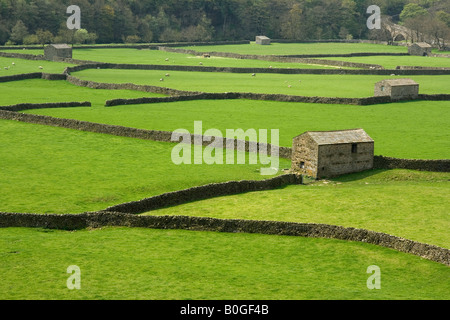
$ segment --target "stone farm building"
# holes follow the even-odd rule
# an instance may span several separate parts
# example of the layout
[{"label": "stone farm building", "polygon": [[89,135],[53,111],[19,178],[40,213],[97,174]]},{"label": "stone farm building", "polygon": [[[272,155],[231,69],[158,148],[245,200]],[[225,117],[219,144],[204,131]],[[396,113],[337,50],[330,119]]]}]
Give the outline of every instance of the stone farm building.
[{"label": "stone farm building", "polygon": [[408,47],[408,52],[410,55],[423,56],[427,56],[431,55],[431,51],[432,47],[428,43],[422,42],[418,42],[413,44]]},{"label": "stone farm building", "polygon": [[44,48],[44,56],[46,60],[50,60],[53,61],[61,59],[70,58],[72,58],[72,47],[66,44],[50,44]]},{"label": "stone farm building", "polygon": [[270,38],[269,38],[265,36],[256,36],[255,42],[257,43],[255,44],[264,45],[270,45],[271,43],[271,42]]},{"label": "stone farm building", "polygon": [[374,95],[377,96],[390,96],[393,100],[410,99],[417,99],[419,92],[419,84],[414,81],[415,80],[409,79],[390,79],[386,80],[383,80],[375,84]]},{"label": "stone farm building", "polygon": [[293,172],[317,179],[338,176],[344,174],[372,169],[373,168],[374,148],[374,142],[368,134],[362,129],[350,129],[352,130],[329,131],[308,131],[298,136],[293,139],[292,158],[292,163],[291,168]]}]

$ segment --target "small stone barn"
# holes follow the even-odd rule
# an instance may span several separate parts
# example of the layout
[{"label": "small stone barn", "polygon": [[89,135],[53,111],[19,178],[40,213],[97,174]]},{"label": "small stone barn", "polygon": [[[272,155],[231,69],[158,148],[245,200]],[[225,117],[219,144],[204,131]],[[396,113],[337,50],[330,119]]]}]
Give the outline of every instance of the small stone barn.
[{"label": "small stone barn", "polygon": [[66,44],[50,44],[44,48],[44,55],[45,59],[53,61],[56,60],[68,58],[72,58],[72,47]]},{"label": "small stone barn", "polygon": [[375,96],[389,96],[393,99],[397,100],[406,99],[417,99],[419,92],[419,84],[411,79],[390,79],[386,80],[383,80],[375,84],[375,88],[374,93]]},{"label": "small stone barn", "polygon": [[334,177],[344,174],[368,170],[373,168],[374,151],[374,142],[368,134],[362,129],[350,129],[352,130],[329,131],[308,131],[292,139],[293,143],[291,163],[291,170],[295,173],[318,179],[328,177]]},{"label": "small stone barn", "polygon": [[422,42],[418,42],[413,44],[408,47],[408,52],[410,55],[421,56],[427,56],[431,55],[431,51],[432,47],[428,43]]},{"label": "small stone barn", "polygon": [[270,45],[271,43],[271,42],[270,38],[269,38],[265,36],[256,36],[256,41],[255,39],[256,44],[263,45]]}]

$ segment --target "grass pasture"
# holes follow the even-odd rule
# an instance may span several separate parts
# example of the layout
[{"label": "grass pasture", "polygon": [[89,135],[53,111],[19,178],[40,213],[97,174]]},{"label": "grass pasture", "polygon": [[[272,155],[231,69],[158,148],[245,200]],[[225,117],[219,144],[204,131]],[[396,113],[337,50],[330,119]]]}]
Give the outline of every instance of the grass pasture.
[{"label": "grass pasture", "polygon": [[[105,299],[124,300],[210,300],[310,300],[333,299],[342,300],[379,299],[394,299],[445,300],[449,298],[449,284],[442,279],[448,279],[450,271],[448,267],[413,256],[373,245],[335,240],[251,234],[199,232],[180,230],[161,230],[122,228],[109,228],[71,232],[54,230],[9,228],[0,230],[0,255],[2,260],[0,271],[3,276],[0,286],[0,299],[46,299],[101,300]],[[71,265],[78,265],[81,271],[81,290],[67,290],[66,283],[69,276],[65,270]],[[366,285],[368,275],[366,271],[369,265],[378,265],[381,271],[381,290],[369,290]]]},{"label": "grass pasture", "polygon": [[[68,231],[33,228],[0,228],[0,300],[63,299],[232,300],[316,300],[320,299],[359,300],[447,300],[450,296],[449,267],[420,257],[361,242],[255,234],[108,227],[97,229]],[[113,205],[199,185],[232,180],[267,179],[258,170],[268,165],[175,165],[170,158],[174,143],[154,142],[0,119],[0,212],[75,213],[100,210]],[[106,100],[121,98],[156,97],[162,95],[128,90],[101,90],[78,87],[66,82],[35,79],[0,83],[0,105],[52,102],[91,101],[93,107],[26,110],[30,113],[145,129],[172,131],[183,127],[193,133],[194,121],[202,121],[203,129],[280,129],[280,146],[291,146],[293,137],[305,131],[364,128],[375,141],[375,154],[400,158],[425,159],[449,159],[449,101],[414,101],[366,106],[334,105],[242,100],[212,100],[103,107]],[[450,249],[449,226],[449,174],[407,170],[372,170],[365,172],[276,189],[208,199],[144,213],[148,215],[183,215],[220,218],[321,223],[372,230]],[[251,74],[95,69],[73,73],[84,80],[164,86],[181,90],[215,92],[252,92],[335,97],[365,97],[373,95],[374,82],[387,78],[382,76],[318,75]],[[135,64],[188,65],[205,65],[229,67],[250,67],[303,68],[303,65],[219,58],[206,59],[183,54],[149,50],[99,48],[74,50],[74,59]],[[365,44],[320,43],[256,45],[196,46],[188,48],[203,52],[224,51],[246,54],[272,54],[281,55],[366,52],[406,52],[406,47]],[[0,64],[11,65],[9,70],[0,69],[0,76],[15,73],[40,72],[35,64],[44,66],[43,72],[60,72],[69,64],[18,59],[0,58]],[[441,76],[407,76],[419,82],[421,94],[449,93],[449,76]],[[448,60],[376,56],[382,66],[407,65],[444,65]],[[81,290],[68,290],[66,268],[76,264],[82,271]],[[382,273],[381,290],[368,290],[366,283],[370,264],[379,266]],[[290,167],[290,160],[280,159],[280,169]],[[349,61],[375,63],[363,58],[348,58]],[[171,74],[160,82],[166,72]]]},{"label": "grass pasture", "polygon": [[[352,174],[342,178],[316,182],[303,186],[291,186],[281,189],[222,197],[184,204],[176,207],[161,209],[145,213],[151,215],[182,215],[188,213],[193,216],[211,217],[223,219],[239,219],[283,221],[309,223],[323,223],[370,230],[386,233],[416,241],[450,248],[450,239],[446,231],[450,228],[448,195],[450,191],[448,182],[450,178],[450,173],[435,173],[406,170],[375,170],[364,173]],[[245,210],[236,210],[236,208],[245,208]]]},{"label": "grass pasture", "polygon": [[[0,137],[12,137],[2,141],[3,149],[9,151],[0,153],[1,172],[0,189],[9,191],[0,194],[1,212],[57,213],[76,213],[100,210],[115,204],[138,200],[163,193],[216,182],[223,182],[231,180],[256,180],[268,178],[259,174],[260,167],[268,167],[261,164],[249,164],[248,160],[243,165],[210,165],[206,164],[194,165],[175,165],[171,159],[171,151],[176,144],[142,140],[91,133],[4,120],[0,120]],[[291,162],[280,159],[281,168],[289,168]]]},{"label": "grass pasture", "polygon": [[376,44],[354,43],[279,43],[273,42],[269,45],[257,45],[254,41],[249,44],[227,45],[201,46],[192,46],[182,47],[185,49],[193,50],[201,52],[229,52],[241,54],[258,55],[309,55],[332,54],[368,53],[407,53],[408,51],[406,47],[402,46],[388,46]]},{"label": "grass pasture", "polygon": [[[51,109],[28,110],[30,113],[131,127],[171,131],[181,128],[194,132],[194,121],[202,121],[203,129],[217,128],[225,135],[226,129],[279,129],[279,145],[288,147],[292,147],[292,138],[306,131],[329,130],[338,130],[348,128],[364,128],[375,141],[375,154],[403,158],[428,159],[447,159],[450,146],[449,132],[442,129],[450,126],[448,102],[442,101],[419,101],[366,106],[335,105],[242,100],[205,100],[203,101],[193,101],[107,107]],[[228,116],[218,116],[217,111]]]},{"label": "grass pasture", "polygon": [[394,69],[398,66],[411,66],[434,67],[441,67],[450,68],[450,59],[442,57],[433,57],[411,56],[370,56],[368,57],[355,57],[349,58],[345,57],[341,57],[331,58],[334,60],[343,61],[347,61],[360,63],[377,64],[382,66],[386,69]]},{"label": "grass pasture", "polygon": [[[399,76],[351,75],[323,75],[301,74],[282,74],[260,73],[253,77],[252,74],[242,73],[200,72],[149,70],[88,69],[71,74],[84,80],[109,83],[127,83],[131,82],[143,85],[163,86],[168,88],[189,91],[214,92],[244,92],[309,96],[357,98],[373,96],[375,82],[391,78],[400,78]],[[450,74],[440,76],[402,76],[401,78],[411,78],[420,84],[420,93],[427,94],[450,93],[450,88],[448,84],[450,80]],[[164,77],[165,73],[171,73],[169,78]],[[164,82],[159,81],[163,77]]]},{"label": "grass pasture", "polygon": [[[25,73],[45,72],[46,73],[62,73],[65,67],[74,66],[73,64],[66,63],[41,60],[30,60],[4,57],[0,57],[0,77]],[[38,68],[41,66],[43,69]],[[7,68],[9,67],[9,69],[4,69]]]},{"label": "grass pasture", "polygon": [[160,94],[130,90],[116,90],[94,89],[76,86],[68,82],[58,80],[32,79],[19,81],[1,83],[1,90],[8,93],[0,97],[0,105],[4,106],[25,103],[48,103],[78,101],[76,102],[90,101],[93,107],[99,107],[105,105],[106,100],[123,98],[157,97],[164,96]]}]

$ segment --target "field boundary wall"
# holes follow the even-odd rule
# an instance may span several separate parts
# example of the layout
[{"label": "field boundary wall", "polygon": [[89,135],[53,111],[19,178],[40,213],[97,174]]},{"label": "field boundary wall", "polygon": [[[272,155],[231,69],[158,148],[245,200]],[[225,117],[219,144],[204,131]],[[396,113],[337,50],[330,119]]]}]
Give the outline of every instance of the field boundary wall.
[{"label": "field boundary wall", "polygon": [[316,238],[336,239],[340,240],[362,242],[392,249],[401,252],[411,254],[439,263],[450,266],[450,249],[406,239],[388,234],[363,229],[323,224],[251,220],[231,219],[222,219],[202,217],[178,216],[147,216],[105,211],[76,214],[42,214],[20,213],[0,213],[0,227],[19,227],[73,230],[89,228],[114,227],[148,228],[157,229],[178,229],[196,231],[204,231],[234,233],[254,233],[272,235],[294,236]]}]

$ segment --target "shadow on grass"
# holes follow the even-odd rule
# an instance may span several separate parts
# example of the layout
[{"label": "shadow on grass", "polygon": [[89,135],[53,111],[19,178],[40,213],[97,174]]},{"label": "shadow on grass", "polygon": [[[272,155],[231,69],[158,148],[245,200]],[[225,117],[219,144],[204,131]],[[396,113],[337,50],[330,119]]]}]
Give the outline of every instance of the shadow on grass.
[{"label": "shadow on grass", "polygon": [[389,171],[389,169],[373,169],[371,170],[367,170],[362,172],[354,173],[349,174],[333,178],[331,178],[328,180],[339,182],[349,182],[361,180],[365,179],[369,177],[383,173]]}]

